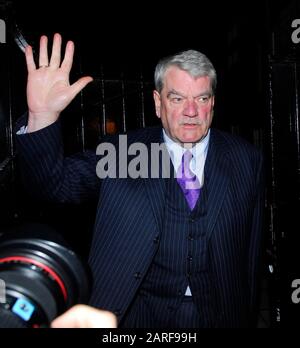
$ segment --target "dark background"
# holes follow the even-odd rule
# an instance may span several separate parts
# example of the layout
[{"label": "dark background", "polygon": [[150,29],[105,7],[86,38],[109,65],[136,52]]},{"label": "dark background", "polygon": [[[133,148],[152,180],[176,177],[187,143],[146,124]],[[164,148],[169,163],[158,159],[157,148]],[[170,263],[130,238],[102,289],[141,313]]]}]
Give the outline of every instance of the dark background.
[{"label": "dark background", "polygon": [[[17,118],[26,111],[26,71],[24,55],[14,40],[23,36],[38,53],[39,36],[47,34],[51,42],[54,32],[61,32],[64,42],[74,40],[76,47],[71,82],[84,75],[92,75],[94,80],[72,103],[62,115],[62,119],[66,154],[94,148],[104,134],[111,132],[108,121],[113,123],[113,131],[120,132],[158,123],[152,104],[153,70],[159,58],[186,49],[198,49],[209,57],[218,71],[218,82],[214,126],[245,138],[264,152],[266,164],[265,236],[262,296],[268,299],[261,306],[269,314],[265,322],[265,327],[298,326],[300,321],[300,306],[291,302],[291,283],[293,279],[300,279],[299,208],[300,143],[299,122],[299,67],[300,45],[292,42],[292,21],[300,16],[300,6],[298,1],[264,1],[216,2],[142,2],[86,1],[76,4],[69,1],[0,1],[1,18],[7,22],[7,43],[0,45],[0,175],[1,231],[6,232],[24,223],[35,222],[51,225],[62,234],[83,257],[87,257],[94,219],[96,201],[81,206],[59,205],[36,201],[22,188],[13,137],[13,127]],[[16,25],[20,31],[16,34]]]}]

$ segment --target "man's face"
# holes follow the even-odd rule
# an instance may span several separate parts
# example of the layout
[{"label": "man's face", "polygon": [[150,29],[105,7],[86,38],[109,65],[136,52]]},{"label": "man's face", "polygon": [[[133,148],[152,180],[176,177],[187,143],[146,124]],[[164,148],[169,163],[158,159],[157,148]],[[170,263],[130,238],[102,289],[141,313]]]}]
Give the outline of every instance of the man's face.
[{"label": "man's face", "polygon": [[183,143],[195,143],[200,141],[207,133],[212,121],[213,115],[214,97],[212,94],[210,79],[208,76],[195,78],[191,76],[186,72],[172,65],[165,73],[164,86],[160,94],[156,91],[153,92],[157,117],[161,118],[162,124],[168,136],[176,142]]}]

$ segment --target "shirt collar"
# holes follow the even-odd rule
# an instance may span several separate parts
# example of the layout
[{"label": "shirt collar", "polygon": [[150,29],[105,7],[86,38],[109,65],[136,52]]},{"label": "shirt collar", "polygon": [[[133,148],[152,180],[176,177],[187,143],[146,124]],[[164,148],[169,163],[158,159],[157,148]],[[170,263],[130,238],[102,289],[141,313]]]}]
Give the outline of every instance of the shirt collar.
[{"label": "shirt collar", "polygon": [[[176,171],[178,169],[181,163],[182,156],[183,154],[187,149],[183,147],[178,143],[171,139],[166,133],[164,129],[163,130],[163,138],[167,148],[173,164]],[[192,161],[194,165],[195,166],[197,162],[204,162],[207,154],[210,136],[210,130],[209,128],[207,135],[192,147],[190,150],[192,152],[194,161]]]}]

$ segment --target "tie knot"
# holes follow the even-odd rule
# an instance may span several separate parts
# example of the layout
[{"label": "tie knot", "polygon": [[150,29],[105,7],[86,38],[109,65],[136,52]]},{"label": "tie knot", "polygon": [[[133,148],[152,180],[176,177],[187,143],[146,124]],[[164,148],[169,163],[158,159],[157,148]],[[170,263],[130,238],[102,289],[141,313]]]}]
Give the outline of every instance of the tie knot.
[{"label": "tie knot", "polygon": [[182,158],[182,163],[183,161],[184,165],[189,164],[192,158],[193,158],[193,154],[190,152],[192,151],[186,150],[183,155]]}]

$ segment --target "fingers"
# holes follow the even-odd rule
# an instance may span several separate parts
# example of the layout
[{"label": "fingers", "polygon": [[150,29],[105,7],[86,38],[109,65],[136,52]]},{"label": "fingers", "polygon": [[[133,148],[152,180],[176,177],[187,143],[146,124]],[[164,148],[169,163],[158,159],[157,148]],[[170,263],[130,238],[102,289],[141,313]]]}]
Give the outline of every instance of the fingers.
[{"label": "fingers", "polygon": [[[48,51],[48,37],[43,35],[40,39],[39,63],[39,67],[44,67],[48,66],[54,70],[59,68],[59,66],[63,70],[68,74],[71,70],[73,62],[74,48],[74,44],[72,41],[68,41],[66,47],[64,59],[61,64],[61,52],[62,38],[60,34],[57,33],[54,35],[50,62],[49,64]],[[32,63],[33,57],[31,57],[29,52],[30,64],[31,69],[32,67]]]},{"label": "fingers", "polygon": [[51,328],[79,328],[80,326],[80,318],[78,314],[78,310],[80,313],[80,309],[76,306],[75,306],[70,309],[58,317],[53,321],[51,323]]},{"label": "fingers", "polygon": [[25,55],[27,67],[28,73],[29,73],[36,70],[36,66],[34,61],[32,48],[29,44],[25,49]]},{"label": "fingers", "polygon": [[61,49],[62,39],[60,34],[55,34],[53,40],[52,51],[50,63],[50,67],[54,69],[56,69],[60,67],[61,55]]},{"label": "fingers", "polygon": [[48,54],[48,50],[47,46],[48,44],[48,40],[47,36],[41,36],[40,41],[39,58],[39,67],[44,67],[49,65]]},{"label": "fingers", "polygon": [[72,41],[68,41],[67,45],[66,46],[65,55],[63,61],[61,65],[61,68],[67,73],[69,73],[71,69],[73,62],[74,48],[74,44]]},{"label": "fingers", "polygon": [[116,316],[112,313],[107,311],[94,308],[89,306],[83,305],[75,305],[70,309],[66,312],[54,320],[51,324],[51,328],[117,328],[117,320]]}]

